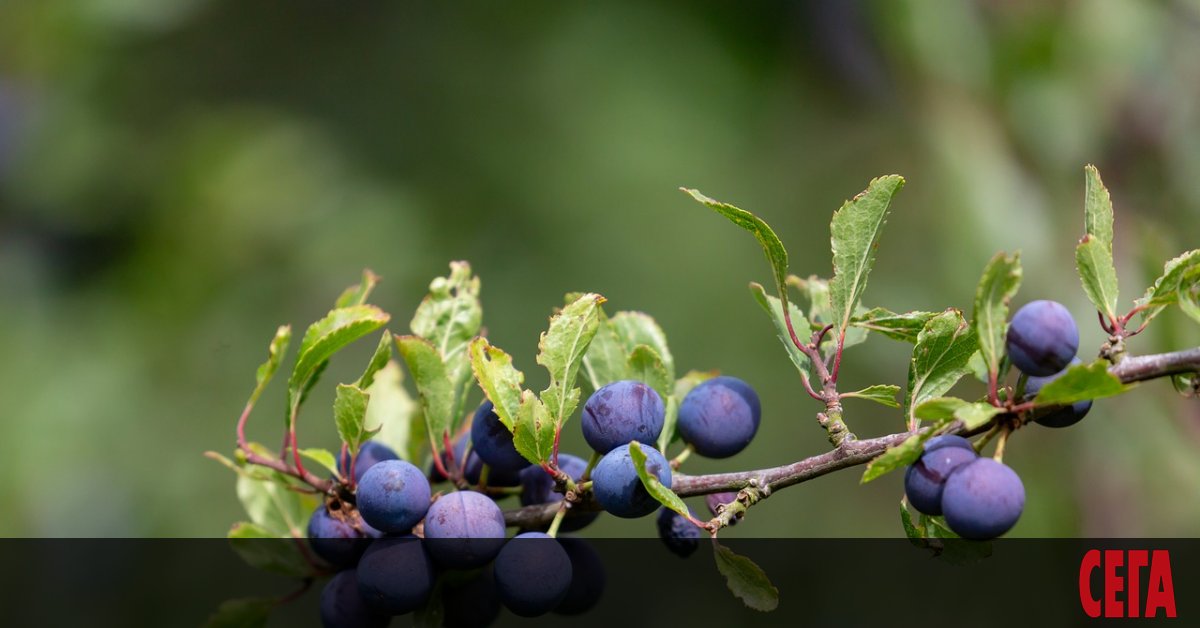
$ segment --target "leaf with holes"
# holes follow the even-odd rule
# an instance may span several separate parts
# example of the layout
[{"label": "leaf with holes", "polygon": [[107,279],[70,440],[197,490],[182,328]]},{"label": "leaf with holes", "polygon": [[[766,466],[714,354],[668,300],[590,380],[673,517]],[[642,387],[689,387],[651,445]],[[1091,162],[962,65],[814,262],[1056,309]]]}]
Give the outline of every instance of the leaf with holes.
[{"label": "leaf with holes", "polygon": [[845,332],[867,285],[868,277],[873,265],[883,227],[886,223],[892,198],[904,186],[904,179],[896,174],[873,179],[867,189],[848,201],[835,213],[831,222],[831,242],[833,254],[834,277],[829,283],[833,321],[836,330],[841,333]]}]

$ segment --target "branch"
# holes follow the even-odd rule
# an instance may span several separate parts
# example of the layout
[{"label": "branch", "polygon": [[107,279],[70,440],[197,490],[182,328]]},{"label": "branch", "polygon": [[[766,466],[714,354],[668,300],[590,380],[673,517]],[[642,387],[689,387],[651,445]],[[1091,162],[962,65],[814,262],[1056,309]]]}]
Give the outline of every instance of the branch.
[{"label": "branch", "polygon": [[[786,465],[755,470],[703,475],[674,474],[671,489],[682,497],[688,497],[741,490],[751,486],[752,480],[768,492],[801,483],[833,472],[867,463],[888,449],[901,443],[920,430],[914,430],[863,440],[845,440],[833,450]],[[1108,370],[1126,383],[1149,380],[1186,372],[1200,372],[1200,347],[1175,352],[1142,356],[1129,356]],[[557,503],[530,506],[504,512],[507,525],[529,528],[544,527],[553,519],[559,507]],[[960,423],[952,424],[947,432],[970,435],[986,431],[998,422],[1011,420],[1012,414],[1000,414],[990,422],[966,434]],[[589,496],[572,505],[572,510],[593,511],[601,509]]]}]

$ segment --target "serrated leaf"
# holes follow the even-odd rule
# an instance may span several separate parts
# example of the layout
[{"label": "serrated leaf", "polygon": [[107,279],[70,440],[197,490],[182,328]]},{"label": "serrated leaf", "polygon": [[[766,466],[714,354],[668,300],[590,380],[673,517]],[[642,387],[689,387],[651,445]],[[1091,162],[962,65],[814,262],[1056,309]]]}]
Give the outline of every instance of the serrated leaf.
[{"label": "serrated leaf", "polygon": [[670,397],[675,383],[671,379],[658,353],[652,348],[646,345],[638,345],[629,356],[628,363],[628,368],[631,378],[645,383],[657,392],[664,401]]},{"label": "serrated leaf", "polygon": [[916,342],[918,334],[929,320],[939,314],[935,312],[918,311],[903,313],[896,313],[884,308],[873,308],[853,317],[851,325],[880,333],[885,336],[893,339],[912,343]]},{"label": "serrated leaf", "polygon": [[[782,303],[778,298],[767,294],[763,286],[752,281],[750,288],[755,300],[771,319],[775,327],[777,336],[787,352],[789,357],[800,373],[802,377],[807,378],[810,365],[808,358],[792,341],[783,316]],[[789,301],[788,305],[794,330],[798,338],[803,342],[807,341],[812,332],[807,321],[800,310]]]},{"label": "serrated leaf", "polygon": [[1008,256],[1003,253],[999,253],[988,262],[977,288],[971,325],[978,340],[980,354],[986,366],[989,376],[998,376],[1000,363],[1005,353],[1005,338],[1010,301],[1017,291],[1021,282],[1022,272],[1018,253]]},{"label": "serrated leaf", "polygon": [[932,430],[925,431],[914,434],[901,443],[888,449],[870,462],[869,462],[859,483],[865,484],[895,470],[909,465],[915,462],[920,456],[924,442],[932,436]]},{"label": "serrated leaf", "polygon": [[418,460],[411,452],[425,442],[418,430],[414,439],[412,427],[416,421],[419,407],[402,384],[403,372],[397,362],[392,360],[375,375],[373,383],[365,390],[370,398],[364,422],[368,430],[379,430],[372,439],[389,446],[406,460]]},{"label": "serrated leaf", "polygon": [[[595,334],[583,358],[583,370],[593,390],[597,390],[604,385],[629,378],[627,360],[629,351],[601,307],[598,312],[599,323]],[[567,302],[574,302],[577,296]]]},{"label": "serrated leaf", "polygon": [[356,453],[361,445],[370,435],[365,426],[365,421],[369,398],[367,393],[355,385],[338,384],[333,405],[335,422],[339,438],[346,443],[352,455]]},{"label": "serrated leaf", "polygon": [[778,606],[779,598],[778,590],[770,581],[768,577],[758,565],[748,558],[735,553],[727,547],[714,542],[714,557],[718,570],[725,578],[728,589],[749,608],[763,612],[773,611]]},{"label": "serrated leaf", "polygon": [[886,222],[892,198],[904,184],[904,179],[897,175],[889,175],[872,180],[866,190],[845,203],[833,216],[831,223],[831,243],[833,254],[834,277],[829,284],[834,327],[843,335],[867,285],[867,279],[873,265],[882,229]]},{"label": "serrated leaf", "polygon": [[649,315],[641,312],[631,311],[623,311],[615,314],[610,320],[612,327],[624,346],[627,356],[638,345],[647,345],[654,349],[661,358],[670,378],[675,378],[675,368],[672,355],[668,346],[666,335],[656,321]]},{"label": "serrated leaf", "polygon": [[1078,364],[1069,368],[1040,390],[1034,401],[1036,405],[1065,405],[1083,401],[1118,395],[1132,388],[1123,383],[1119,378],[1108,371],[1108,363],[1102,359],[1090,364]]},{"label": "serrated leaf", "polygon": [[443,435],[449,432],[454,422],[455,402],[455,392],[444,363],[436,347],[426,339],[415,336],[402,336],[396,338],[398,350],[406,364],[417,389],[428,435],[436,448],[442,441]]},{"label": "serrated leaf", "polygon": [[915,408],[914,413],[917,418],[942,423],[955,419],[962,421],[965,430],[972,430],[985,424],[1004,410],[985,402],[968,402],[961,399],[950,397],[937,397],[925,401]]},{"label": "serrated leaf", "polygon": [[552,458],[556,429],[555,421],[543,403],[531,391],[525,390],[522,394],[517,411],[513,439],[516,450],[529,461],[535,464],[545,464]]},{"label": "serrated leaf", "polygon": [[1185,284],[1185,278],[1193,275],[1200,266],[1200,249],[1187,252],[1168,261],[1164,266],[1163,273],[1155,281],[1142,298],[1136,301],[1137,305],[1143,308],[1142,314],[1143,320],[1148,321],[1154,317],[1167,306],[1178,301],[1180,288]]},{"label": "serrated leaf", "polygon": [[724,216],[738,226],[753,234],[761,246],[773,271],[773,276],[778,296],[786,303],[788,299],[786,288],[788,261],[788,254],[781,241],[768,224],[753,214],[729,204],[717,201],[706,196],[694,189],[679,188],[698,201]]},{"label": "serrated leaf", "polygon": [[370,294],[378,283],[379,277],[368,269],[364,269],[360,283],[346,288],[336,301],[335,308],[343,308],[352,306],[365,304]]},{"label": "serrated leaf", "polygon": [[985,384],[989,384],[989,378],[988,367],[979,351],[975,351],[968,360],[968,369],[976,379]]},{"label": "serrated leaf", "polygon": [[1117,321],[1116,311],[1118,300],[1118,282],[1113,259],[1113,210],[1110,195],[1105,187],[1095,166],[1089,164],[1085,169],[1085,234],[1076,249],[1076,266],[1085,291],[1094,306],[1110,321]]},{"label": "serrated leaf", "polygon": [[449,276],[436,278],[431,282],[428,293],[418,307],[410,323],[412,333],[425,339],[435,346],[445,362],[450,363],[457,355],[464,354],[468,343],[478,334],[482,321],[482,308],[479,301],[480,280],[472,275],[470,265],[464,261],[451,262]]},{"label": "serrated leaf", "polygon": [[868,400],[889,407],[896,408],[900,408],[900,403],[895,399],[901,388],[895,385],[874,385],[858,391],[840,394],[844,398],[856,398]]},{"label": "serrated leaf", "polygon": [[291,338],[291,325],[285,325],[278,328],[269,346],[267,360],[256,369],[256,387],[248,403],[253,406],[277,371],[286,352]]},{"label": "serrated leaf", "polygon": [[692,370],[676,381],[671,395],[666,398],[664,426],[657,443],[660,452],[666,452],[667,448],[675,438],[679,406],[682,401],[693,388],[701,383],[718,375],[716,371],[703,372]]},{"label": "serrated leaf", "polygon": [[907,538],[914,542],[914,546],[925,547],[926,531],[923,525],[919,526],[913,522],[911,514],[906,504],[906,500],[900,500],[900,515],[903,528]]},{"label": "serrated leaf", "polygon": [[605,299],[601,295],[590,293],[580,297],[551,318],[549,329],[540,336],[537,362],[549,371],[551,385],[541,394],[541,401],[557,426],[561,427],[577,406],[580,396],[580,391],[576,384],[583,357],[599,326],[599,309]]},{"label": "serrated leaf", "polygon": [[515,429],[522,401],[524,374],[513,366],[511,357],[502,350],[489,344],[485,338],[476,338],[469,346],[472,369],[476,379],[485,395],[494,405],[496,414],[504,425],[511,431]]},{"label": "serrated leaf", "polygon": [[692,514],[679,496],[660,482],[656,475],[649,473],[645,466],[648,458],[642,449],[642,444],[636,441],[631,441],[629,448],[630,456],[637,474],[648,493],[664,506],[686,518],[693,519]]},{"label": "serrated leaf", "polygon": [[1103,245],[1100,241],[1089,235],[1085,235],[1076,248],[1075,254],[1077,270],[1082,282],[1083,287],[1089,299],[1097,309],[1104,314],[1107,320],[1114,321],[1117,317],[1115,312],[1118,298],[1116,273],[1111,252],[1104,249]]},{"label": "serrated leaf", "polygon": [[302,456],[317,463],[329,471],[334,475],[338,475],[337,465],[335,457],[332,453],[327,450],[319,448],[308,448],[306,449],[300,449],[298,453]]},{"label": "serrated leaf", "polygon": [[310,575],[313,570],[306,560],[298,544],[302,542],[297,538],[281,537],[274,535],[271,531],[253,523],[239,522],[232,527],[227,536],[231,546],[243,561],[255,568],[282,575],[301,577]]},{"label": "serrated leaf", "polygon": [[908,373],[908,391],[905,404],[906,416],[913,418],[912,409],[927,399],[939,396],[949,390],[969,370],[968,361],[978,348],[974,332],[958,310],[949,309],[930,320],[918,335]]},{"label": "serrated leaf", "polygon": [[205,621],[204,628],[258,628],[266,626],[271,612],[278,602],[272,598],[239,598],[224,601],[212,615]]},{"label": "serrated leaf", "polygon": [[1185,277],[1178,292],[1178,302],[1180,309],[1188,316],[1200,324],[1200,267],[1192,269]]},{"label": "serrated leaf", "polygon": [[1112,253],[1114,215],[1110,195],[1103,183],[1097,168],[1090,164],[1085,167],[1085,232],[1100,242],[1101,246],[1109,252],[1110,258]]},{"label": "serrated leaf", "polygon": [[392,356],[392,336],[390,332],[385,330],[382,335],[375,351],[366,369],[357,382],[358,387],[365,390],[371,386],[377,373],[388,364]]},{"label": "serrated leaf", "polygon": [[328,359],[335,353],[355,341],[385,325],[389,319],[389,315],[376,307],[367,305],[357,305],[334,310],[308,328],[301,343],[296,363],[289,381],[289,421],[324,367]]}]

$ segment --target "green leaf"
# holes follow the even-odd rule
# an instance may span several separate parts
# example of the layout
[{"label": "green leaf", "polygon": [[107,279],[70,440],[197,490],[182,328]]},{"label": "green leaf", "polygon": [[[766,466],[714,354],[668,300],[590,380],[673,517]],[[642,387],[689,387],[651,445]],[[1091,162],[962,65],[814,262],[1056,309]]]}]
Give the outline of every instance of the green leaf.
[{"label": "green leaf", "polygon": [[1085,235],[1076,248],[1076,265],[1085,291],[1096,308],[1110,321],[1117,320],[1118,286],[1117,277],[1113,259],[1113,208],[1109,193],[1105,187],[1095,166],[1089,164],[1085,169]]},{"label": "green leaf", "polygon": [[907,538],[914,541],[914,545],[921,547],[925,547],[925,541],[927,534],[924,525],[918,525],[913,522],[911,514],[903,498],[900,502],[900,511],[901,521]]},{"label": "green leaf", "polygon": [[515,429],[522,402],[524,374],[513,367],[511,357],[502,350],[489,344],[483,337],[473,340],[469,347],[472,367],[476,379],[485,395],[494,405],[496,414],[504,425],[511,431]]},{"label": "green leaf", "polygon": [[906,342],[915,343],[918,335],[928,321],[939,314],[935,312],[918,311],[903,313],[896,313],[884,308],[874,308],[855,316],[851,321],[851,325],[880,333],[887,337]]},{"label": "green leaf", "polygon": [[771,267],[777,292],[781,300],[786,304],[787,300],[786,282],[788,263],[788,254],[782,243],[769,225],[753,214],[731,205],[714,200],[693,189],[681,188],[681,190],[689,194],[696,200],[721,214],[738,226],[752,233],[761,245]]},{"label": "green leaf", "polygon": [[804,279],[793,275],[787,277],[787,283],[797,288],[806,302],[803,311],[808,312],[808,318],[814,328],[822,328],[826,325],[835,322],[832,310],[829,281],[814,275]]},{"label": "green leaf", "polygon": [[389,319],[389,315],[376,307],[367,305],[357,305],[333,310],[325,317],[308,328],[301,343],[296,363],[289,381],[289,422],[302,401],[304,393],[309,390],[330,357],[335,353],[355,341],[385,325]]},{"label": "green leaf", "polygon": [[913,418],[912,409],[926,400],[941,395],[950,389],[969,369],[968,361],[978,348],[974,332],[958,310],[948,309],[930,320],[918,335],[908,373],[908,391],[905,404],[906,416]]},{"label": "green leaf", "polygon": [[888,449],[869,463],[860,481],[864,484],[895,470],[909,465],[915,462],[921,454],[924,442],[932,436],[932,429],[914,434],[901,443]]},{"label": "green leaf", "polygon": [[971,324],[977,338],[980,352],[990,376],[998,376],[1000,363],[1005,354],[1005,338],[1010,301],[1019,288],[1022,276],[1019,253],[1007,256],[1003,253],[998,253],[987,264],[977,288]]},{"label": "green leaf", "polygon": [[236,487],[237,495],[251,521],[274,536],[281,537],[302,534],[308,518],[318,501],[316,497],[290,490],[288,480],[274,471],[256,477],[250,474],[239,475]]},{"label": "green leaf", "polygon": [[914,408],[913,415],[919,419],[932,421],[943,422],[951,420],[957,411],[972,404],[962,399],[951,397],[934,397],[926,400]]},{"label": "green leaf", "polygon": [[1200,267],[1192,269],[1185,277],[1178,292],[1178,302],[1181,309],[1185,314],[1197,322],[1200,322]]},{"label": "green leaf", "polygon": [[693,388],[701,383],[718,375],[716,371],[703,372],[692,370],[676,381],[672,394],[665,400],[665,414],[664,427],[657,442],[659,451],[665,453],[668,447],[675,438],[679,406],[682,401]]},{"label": "green leaf", "polygon": [[997,415],[1003,412],[1002,409],[985,402],[968,402],[961,399],[950,397],[936,397],[925,401],[915,408],[914,413],[917,418],[942,423],[955,419],[962,421],[965,430],[971,430],[984,425]]},{"label": "green leaf", "polygon": [[403,372],[397,362],[392,360],[375,375],[373,383],[366,390],[371,400],[367,407],[364,422],[368,430],[379,430],[372,439],[389,446],[406,460],[414,460],[419,458],[413,455],[414,450],[418,450],[425,442],[418,430],[414,436],[413,426],[418,423],[422,423],[419,430],[424,431],[423,423],[418,421],[419,407],[402,384]]},{"label": "green leaf", "polygon": [[[594,391],[605,385],[629,378],[627,361],[629,350],[608,317],[604,313],[603,308],[598,308],[599,325],[583,359],[583,370]],[[573,297],[570,302],[577,300]]]},{"label": "green leaf", "polygon": [[624,345],[627,354],[632,352],[637,345],[647,345],[654,349],[660,356],[670,378],[675,378],[675,368],[672,355],[668,346],[665,334],[661,328],[653,318],[645,313],[633,311],[622,311],[614,315],[610,320],[611,325]]},{"label": "green leaf", "polygon": [[604,299],[601,295],[590,293],[580,297],[551,318],[549,329],[540,336],[537,362],[549,371],[550,385],[541,395],[541,401],[557,427],[561,427],[577,406],[581,394],[576,382],[583,358],[599,327],[599,311]]},{"label": "green leaf", "polygon": [[358,387],[365,390],[371,386],[377,373],[388,364],[392,356],[392,336],[390,332],[385,330],[382,335],[375,351],[366,369],[357,382]]},{"label": "green leaf", "polygon": [[[782,304],[778,298],[767,294],[763,286],[752,281],[750,288],[755,299],[771,319],[775,326],[778,338],[785,348],[791,360],[798,370],[803,378],[807,378],[810,365],[808,358],[792,341],[783,316]],[[793,328],[801,342],[807,341],[812,332],[802,312],[792,303],[788,303]]]},{"label": "green leaf", "polygon": [[278,537],[269,530],[253,523],[239,522],[232,527],[227,536],[231,546],[241,559],[254,568],[282,575],[301,577],[311,575],[312,569],[305,559],[299,545],[302,541],[298,538]]},{"label": "green leaf", "polygon": [[866,190],[845,203],[834,215],[831,224],[834,276],[829,285],[835,329],[842,333],[846,330],[867,285],[867,279],[873,265],[881,233],[887,218],[892,198],[904,184],[904,179],[897,175],[889,175],[872,180]]},{"label": "green leaf", "polygon": [[356,453],[363,442],[371,436],[365,426],[366,413],[369,400],[369,395],[356,385],[338,384],[333,407],[336,428],[340,438],[346,444],[352,454]]},{"label": "green leaf", "polygon": [[531,391],[525,390],[521,396],[520,404],[517,409],[516,422],[513,432],[513,439],[516,450],[529,461],[535,464],[543,464],[548,462],[552,456],[556,430],[556,424],[546,407]]},{"label": "green leaf", "polygon": [[1034,401],[1036,405],[1065,405],[1077,402],[1118,395],[1132,388],[1123,383],[1118,377],[1109,372],[1107,361],[1098,360],[1090,364],[1079,364],[1071,367],[1040,390]]},{"label": "green leaf", "polygon": [[669,398],[675,385],[667,371],[658,353],[648,345],[638,345],[630,355],[628,362],[628,368],[631,378],[645,383],[655,390],[664,401]]},{"label": "green leaf", "polygon": [[1085,167],[1085,233],[1098,240],[1102,247],[1108,251],[1111,259],[1113,241],[1113,232],[1114,216],[1112,204],[1109,193],[1102,181],[1097,168],[1090,164]]},{"label": "green leaf", "polygon": [[726,578],[726,585],[733,594],[751,609],[763,612],[773,611],[778,606],[779,598],[778,590],[771,582],[763,570],[749,558],[737,554],[725,546],[714,542],[714,556],[718,570]]},{"label": "green leaf", "polygon": [[842,393],[841,397],[859,398],[875,402],[888,407],[896,408],[900,408],[900,403],[896,401],[896,397],[900,390],[900,387],[895,385],[874,385],[858,391],[846,393]]},{"label": "green leaf", "polygon": [[412,333],[429,341],[436,349],[444,364],[447,375],[457,396],[454,405],[454,411],[461,410],[464,395],[458,394],[465,390],[471,371],[466,345],[479,333],[482,322],[482,308],[479,300],[480,280],[472,275],[470,265],[462,260],[450,263],[450,274],[446,277],[438,277],[431,282],[428,293],[419,306],[410,323]]},{"label": "green leaf", "polygon": [[278,328],[274,337],[269,346],[267,360],[259,366],[256,372],[256,387],[250,398],[249,404],[254,405],[278,369],[291,339],[291,326],[285,325]]},{"label": "green leaf", "polygon": [[342,308],[365,304],[370,294],[378,283],[379,277],[370,270],[365,268],[360,283],[346,288],[336,301],[335,308]]},{"label": "green leaf", "polygon": [[415,336],[401,336],[396,338],[397,347],[411,374],[417,390],[426,425],[426,430],[435,447],[442,442],[443,435],[449,432],[454,421],[455,403],[455,392],[445,366],[436,347],[426,339]]},{"label": "green leaf", "polygon": [[308,448],[299,450],[300,455],[319,464],[336,476],[339,474],[335,457],[332,453],[327,450],[319,448]]},{"label": "green leaf", "polygon": [[272,598],[240,598],[223,601],[214,614],[207,619],[204,628],[258,628],[266,626],[271,612],[278,602]]},{"label": "green leaf", "polygon": [[1144,297],[1136,301],[1137,305],[1143,308],[1143,320],[1148,321],[1169,305],[1178,302],[1181,289],[1200,281],[1200,249],[1190,251],[1170,260],[1166,263],[1162,274],[1147,291]]},{"label": "green leaf", "polygon": [[985,402],[975,402],[961,408],[956,411],[954,417],[963,422],[963,429],[970,431],[986,424],[990,421],[997,415],[1003,413],[1002,409]]},{"label": "green leaf", "polygon": [[1076,248],[1076,266],[1085,291],[1093,304],[1110,321],[1116,320],[1117,316],[1115,312],[1118,298],[1116,273],[1111,252],[1105,249],[1100,241],[1089,235],[1085,235]]},{"label": "green leaf", "polygon": [[631,441],[629,448],[630,456],[637,474],[649,494],[667,508],[689,519],[694,518],[684,502],[679,496],[660,482],[655,474],[650,473],[646,468],[647,457],[642,448],[642,444],[636,441]]}]

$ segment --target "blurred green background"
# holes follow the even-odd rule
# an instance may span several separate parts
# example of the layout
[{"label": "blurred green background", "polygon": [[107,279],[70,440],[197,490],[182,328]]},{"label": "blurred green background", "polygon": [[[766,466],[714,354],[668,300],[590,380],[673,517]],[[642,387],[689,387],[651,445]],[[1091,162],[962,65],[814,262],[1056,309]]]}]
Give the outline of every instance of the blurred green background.
[{"label": "blurred green background", "polygon": [[[536,387],[545,379],[533,362],[538,334],[566,291],[591,289],[609,297],[609,310],[647,310],[664,325],[679,368],[717,368],[755,384],[764,401],[764,428],[747,451],[733,460],[688,462],[690,472],[774,466],[828,447],[794,371],[745,285],[770,278],[754,239],[676,191],[688,185],[763,215],[789,246],[794,273],[829,275],[828,217],[875,175],[905,174],[865,303],[897,309],[969,308],[979,272],[994,251],[1021,249],[1026,272],[1018,302],[1050,297],[1066,302],[1081,323],[1087,353],[1103,340],[1073,269],[1073,247],[1080,234],[1084,163],[1097,163],[1117,205],[1117,259],[1127,305],[1174,254],[1200,243],[1200,1],[1126,1],[656,2],[477,4],[101,0],[11,0],[0,5],[0,471],[0,534],[18,536],[220,536],[240,515],[233,474],[201,456],[204,450],[232,451],[235,422],[276,325],[304,328],[367,266],[385,278],[373,300],[393,314],[391,329],[402,333],[429,280],[454,259],[469,259],[483,279],[485,322],[493,342],[511,352]],[[1097,406],[1083,425],[1058,432],[1034,426],[1015,435],[1007,459],[1027,484],[1028,506],[1013,535],[1193,535],[1200,532],[1200,407],[1159,381]],[[900,473],[861,488],[851,470],[779,493],[729,533],[750,536],[897,536]],[[302,445],[333,447],[332,385],[358,376],[373,339],[337,358],[301,417]],[[846,354],[844,388],[905,381],[908,346],[877,337]],[[1130,347],[1145,352],[1200,344],[1200,328],[1171,310]],[[846,419],[864,437],[901,429],[900,412],[851,399]],[[277,382],[251,421],[251,438],[278,443],[284,392]],[[653,535],[652,522],[605,519],[590,530],[597,535]],[[571,429],[566,450],[582,449],[578,429]]]}]

